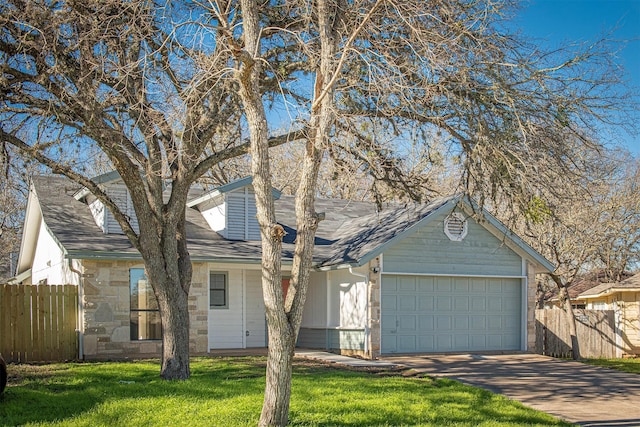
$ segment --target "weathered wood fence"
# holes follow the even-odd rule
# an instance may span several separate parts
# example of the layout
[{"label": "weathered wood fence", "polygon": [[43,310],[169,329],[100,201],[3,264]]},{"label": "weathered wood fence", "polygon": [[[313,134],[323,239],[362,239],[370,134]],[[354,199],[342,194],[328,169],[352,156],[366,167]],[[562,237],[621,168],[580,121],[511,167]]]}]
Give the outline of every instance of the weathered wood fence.
[{"label": "weathered wood fence", "polygon": [[[593,357],[616,358],[616,339],[615,312],[611,310],[586,310],[575,309],[577,337],[581,357]],[[569,331],[569,323],[565,311],[560,309],[541,309],[535,311],[536,321],[536,347],[538,353],[554,357],[572,357],[571,338]]]},{"label": "weathered wood fence", "polygon": [[78,297],[77,286],[69,285],[12,285],[2,284],[0,288],[0,353],[7,362],[60,361],[78,359],[78,339],[76,329],[78,314]]}]

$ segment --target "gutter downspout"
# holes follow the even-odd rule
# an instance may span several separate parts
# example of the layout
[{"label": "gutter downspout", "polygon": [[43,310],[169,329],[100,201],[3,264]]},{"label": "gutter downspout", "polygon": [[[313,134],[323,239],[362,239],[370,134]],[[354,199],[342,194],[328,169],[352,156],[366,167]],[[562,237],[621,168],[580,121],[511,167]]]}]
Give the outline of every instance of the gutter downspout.
[{"label": "gutter downspout", "polygon": [[80,361],[84,359],[83,343],[84,333],[84,315],[83,292],[83,280],[84,274],[78,270],[73,267],[73,259],[69,257],[68,262],[70,271],[78,275],[78,317],[77,321],[78,323],[76,331],[78,334],[78,355]]},{"label": "gutter downspout", "polygon": [[366,318],[365,323],[365,335],[364,348],[365,354],[369,355],[370,342],[369,311],[369,300],[368,296],[369,290],[369,274],[364,274],[358,273],[353,271],[353,266],[349,266],[348,270],[351,275],[358,277],[363,278],[365,282],[365,314]]}]

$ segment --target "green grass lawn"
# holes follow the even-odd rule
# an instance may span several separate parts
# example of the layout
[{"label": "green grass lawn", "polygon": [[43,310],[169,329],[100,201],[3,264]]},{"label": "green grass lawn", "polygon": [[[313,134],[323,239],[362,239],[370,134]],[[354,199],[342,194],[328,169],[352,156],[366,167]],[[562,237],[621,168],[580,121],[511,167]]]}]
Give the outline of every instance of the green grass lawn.
[{"label": "green grass lawn", "polygon": [[640,358],[629,358],[625,359],[586,359],[582,362],[592,365],[606,367],[625,372],[637,374],[640,374]]},{"label": "green grass lawn", "polygon": [[[9,387],[0,398],[0,425],[111,426],[235,426],[256,425],[263,402],[265,358],[195,358],[192,362],[192,376],[188,381],[168,382],[159,379],[158,361],[54,364],[46,365],[9,365]],[[343,370],[316,363],[297,361],[294,370],[290,420],[291,426],[504,426],[543,425],[568,426],[549,415],[532,410],[498,395],[449,380],[402,376],[398,373]]]}]

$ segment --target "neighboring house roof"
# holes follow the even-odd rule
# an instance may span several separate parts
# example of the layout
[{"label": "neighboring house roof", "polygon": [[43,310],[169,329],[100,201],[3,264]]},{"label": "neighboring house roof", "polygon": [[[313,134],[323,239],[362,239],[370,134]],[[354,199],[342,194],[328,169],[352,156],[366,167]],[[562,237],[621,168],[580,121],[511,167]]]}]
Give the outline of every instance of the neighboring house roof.
[{"label": "neighboring house roof", "polygon": [[[605,270],[596,270],[583,275],[574,281],[568,288],[569,296],[571,300],[578,299],[579,296],[585,294],[591,294],[592,290],[603,286],[604,285],[610,285],[611,281],[610,277]],[[555,287],[545,295],[545,301],[554,301],[558,299],[558,291],[557,287]],[[632,277],[632,274],[624,271],[621,275],[622,279]]]},{"label": "neighboring house roof", "polygon": [[[320,222],[315,239],[314,261],[319,268],[331,268],[363,265],[380,254],[388,247],[438,216],[468,201],[457,195],[438,199],[426,205],[395,206],[378,212],[374,203],[324,199],[318,199],[315,204],[316,212],[325,212],[325,220]],[[88,206],[76,197],[81,188],[76,184],[63,177],[34,177],[33,186],[44,222],[68,258],[87,259],[142,259],[124,234],[105,234],[96,224]],[[187,234],[189,251],[193,261],[246,262],[260,262],[261,246],[260,241],[242,241],[226,239],[211,229],[198,210],[186,207]],[[283,226],[287,234],[283,242],[283,259],[292,260],[296,231],[294,197],[282,195],[277,191],[275,205],[278,222]],[[486,212],[487,221],[523,256],[540,264],[544,269],[553,270],[553,265],[507,229]],[[203,200],[250,184],[247,178],[227,185],[210,192],[194,189],[189,198],[189,206],[194,206]]]},{"label": "neighboring house roof", "polygon": [[633,276],[620,282],[608,283],[603,283],[581,293],[576,299],[583,299],[601,297],[614,293],[621,292],[640,292],[640,273]]}]

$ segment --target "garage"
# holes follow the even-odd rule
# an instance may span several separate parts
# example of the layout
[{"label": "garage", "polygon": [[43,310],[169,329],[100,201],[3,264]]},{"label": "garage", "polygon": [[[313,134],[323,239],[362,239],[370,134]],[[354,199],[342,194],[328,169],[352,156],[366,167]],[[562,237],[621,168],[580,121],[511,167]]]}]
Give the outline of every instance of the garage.
[{"label": "garage", "polygon": [[523,324],[523,280],[519,278],[442,276],[385,274],[382,278],[381,295],[381,354],[404,353],[424,353],[470,351],[499,351],[520,350],[522,346]]}]

